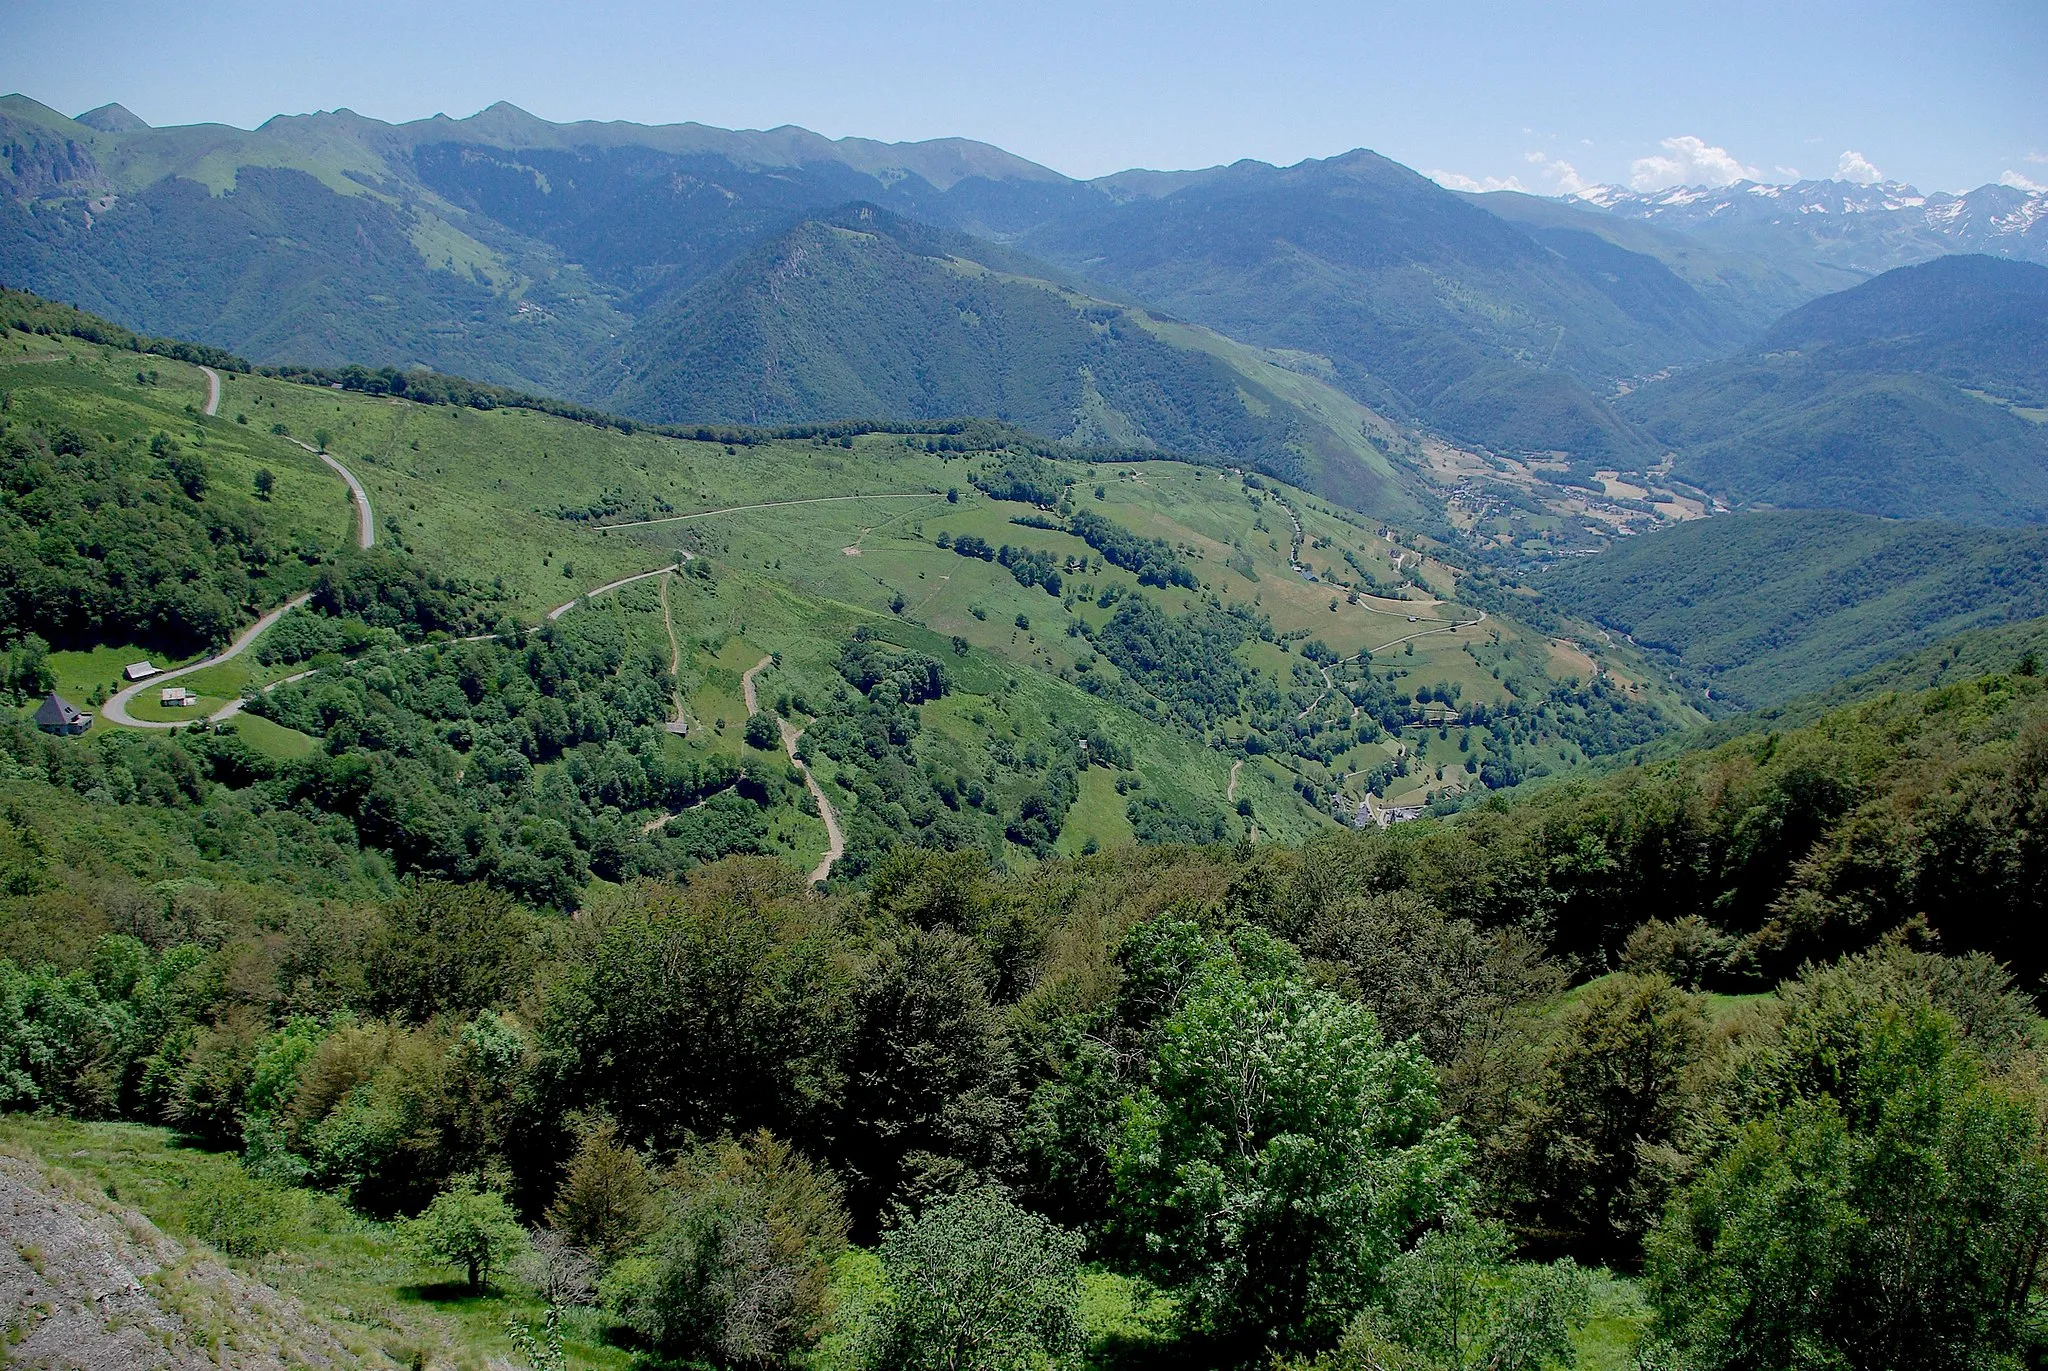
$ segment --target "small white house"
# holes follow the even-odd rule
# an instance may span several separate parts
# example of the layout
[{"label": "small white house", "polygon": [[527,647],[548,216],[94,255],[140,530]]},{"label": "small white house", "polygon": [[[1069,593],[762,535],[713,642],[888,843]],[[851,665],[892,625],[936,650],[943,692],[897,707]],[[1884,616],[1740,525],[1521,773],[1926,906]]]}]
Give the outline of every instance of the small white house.
[{"label": "small white house", "polygon": [[160,702],[161,706],[178,708],[189,707],[198,697],[184,687],[172,686],[163,688],[160,692]]},{"label": "small white house", "polygon": [[124,669],[124,676],[131,682],[141,681],[160,674],[161,670],[145,659],[144,661],[129,664]]}]

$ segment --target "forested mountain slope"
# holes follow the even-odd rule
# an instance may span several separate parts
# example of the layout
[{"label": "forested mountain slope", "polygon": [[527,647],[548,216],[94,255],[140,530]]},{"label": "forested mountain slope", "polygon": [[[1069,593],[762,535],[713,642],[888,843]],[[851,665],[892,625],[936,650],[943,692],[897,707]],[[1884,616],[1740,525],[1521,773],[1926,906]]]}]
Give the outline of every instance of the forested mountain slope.
[{"label": "forested mountain slope", "polygon": [[1400,441],[1392,428],[1314,376],[1278,370],[1249,349],[1162,339],[1144,312],[1098,300],[1051,279],[1061,273],[979,240],[924,228],[870,205],[804,220],[693,288],[664,293],[625,341],[616,390],[596,398],[610,408],[660,421],[772,423],[870,415],[923,419],[986,414],[1082,447],[1149,448],[1248,465],[1397,522],[1427,519],[1418,475],[1388,453]]},{"label": "forested mountain slope", "polygon": [[[267,361],[431,367],[585,400],[619,391],[619,338],[670,314],[679,295],[736,265],[799,223],[858,200],[929,226],[1042,245],[1078,271],[1090,293],[1162,308],[1262,347],[1294,350],[1300,372],[1336,386],[1343,399],[1494,446],[1616,461],[1647,452],[1604,407],[1610,380],[1713,354],[1740,335],[1742,314],[1645,254],[1589,234],[1546,244],[1368,152],[1283,170],[1259,165],[1078,183],[988,146],[959,140],[899,145],[821,138],[793,128],[741,134],[689,125],[549,124],[503,104],[470,117],[388,125],[343,111],[275,118],[253,132],[213,126],[152,130],[131,119],[71,120],[20,96],[0,108],[11,159],[0,183],[0,277],[163,334],[204,338]],[[936,388],[973,389],[966,373],[933,377]],[[859,383],[886,395],[890,378],[880,373]]]},{"label": "forested mountain slope", "polygon": [[1747,708],[1827,689],[1832,683],[1958,631],[2048,615],[2048,534],[2038,530],[1995,530],[1922,521],[1891,521],[1843,512],[1781,511],[1721,516],[1627,539],[1600,554],[1563,564],[1538,579],[1547,597],[1632,639],[1682,671],[1690,683]]},{"label": "forested mountain slope", "polygon": [[1816,300],[1783,318],[1748,349],[1719,361],[1640,388],[1623,400],[1621,410],[1677,455],[1676,473],[1741,504],[1839,508],[1898,517],[1939,517],[1991,524],[2038,523],[2048,518],[2048,266],[1966,254],[1899,269],[1856,288]]}]

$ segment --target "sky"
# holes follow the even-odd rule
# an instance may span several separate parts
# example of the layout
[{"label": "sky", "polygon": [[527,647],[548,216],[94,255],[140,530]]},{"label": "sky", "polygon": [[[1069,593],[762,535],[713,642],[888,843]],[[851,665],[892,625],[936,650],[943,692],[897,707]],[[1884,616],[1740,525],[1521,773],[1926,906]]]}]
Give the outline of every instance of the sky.
[{"label": "sky", "polygon": [[117,100],[154,125],[215,121],[251,128],[273,114],[345,107],[384,120],[467,114],[505,99],[549,120],[614,119],[761,128],[794,123],[834,137],[982,139],[1078,178],[1134,167],[1193,168],[1249,157],[1282,164],[1367,146],[1461,188],[1509,187],[1554,194],[1597,183],[1656,186],[1833,176],[1959,191],[1992,181],[2048,186],[2048,3],[2043,0],[1862,0],[1490,4],[1448,0],[1264,0],[1256,4],[1108,0],[969,3],[964,0],[723,0],[719,3],[449,3],[251,4],[236,0],[179,8],[130,0],[1,0],[0,90],[21,92],[72,115]]}]

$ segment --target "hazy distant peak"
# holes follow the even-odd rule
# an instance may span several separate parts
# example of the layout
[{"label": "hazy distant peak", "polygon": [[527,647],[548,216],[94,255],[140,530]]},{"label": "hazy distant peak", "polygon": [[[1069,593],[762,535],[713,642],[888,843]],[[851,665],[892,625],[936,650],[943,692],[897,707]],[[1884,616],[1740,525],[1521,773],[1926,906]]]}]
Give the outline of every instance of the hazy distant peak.
[{"label": "hazy distant peak", "polygon": [[120,103],[109,103],[76,116],[76,122],[103,132],[122,133],[146,130],[151,126]]}]

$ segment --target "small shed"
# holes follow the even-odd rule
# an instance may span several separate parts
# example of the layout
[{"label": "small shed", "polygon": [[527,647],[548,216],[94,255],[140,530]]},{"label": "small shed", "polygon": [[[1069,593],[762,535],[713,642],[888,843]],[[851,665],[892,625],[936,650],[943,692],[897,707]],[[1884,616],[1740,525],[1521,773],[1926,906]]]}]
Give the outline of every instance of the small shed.
[{"label": "small shed", "polygon": [[185,688],[178,686],[170,686],[161,689],[159,698],[161,706],[182,708],[191,705],[198,697]]},{"label": "small shed", "polygon": [[161,669],[155,667],[150,661],[145,660],[140,662],[128,664],[124,669],[124,676],[131,682],[146,680],[161,673]]},{"label": "small shed", "polygon": [[81,712],[52,690],[34,715],[35,726],[47,733],[65,735],[83,734],[91,725],[93,716]]}]

